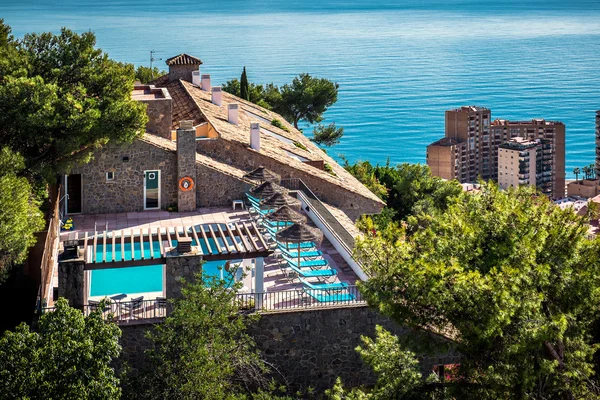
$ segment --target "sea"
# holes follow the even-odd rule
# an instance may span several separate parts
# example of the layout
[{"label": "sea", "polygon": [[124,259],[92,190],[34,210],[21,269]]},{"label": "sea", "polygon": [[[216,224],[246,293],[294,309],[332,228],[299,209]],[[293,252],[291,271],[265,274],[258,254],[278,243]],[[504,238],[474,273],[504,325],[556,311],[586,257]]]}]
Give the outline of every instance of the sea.
[{"label": "sea", "polygon": [[[444,111],[464,105],[484,106],[492,109],[492,118],[515,119],[541,118],[564,121],[567,129],[566,165],[568,178],[574,168],[593,163],[595,156],[595,110],[600,110],[600,0],[318,0],[46,0],[0,0],[0,17],[11,26],[17,38],[29,32],[58,31],[64,26],[81,33],[90,30],[96,34],[98,46],[116,60],[141,65],[150,65],[150,51],[154,49],[154,65],[165,68],[164,60],[183,51],[203,59],[202,73],[211,73],[213,85],[238,77],[245,65],[251,82],[285,84],[302,72],[339,82],[339,101],[325,113],[325,123],[334,122],[345,129],[341,143],[328,149],[328,153],[340,160],[367,160],[373,163],[425,163],[427,145],[444,135]],[[312,127],[304,124],[304,134],[311,135]]]}]

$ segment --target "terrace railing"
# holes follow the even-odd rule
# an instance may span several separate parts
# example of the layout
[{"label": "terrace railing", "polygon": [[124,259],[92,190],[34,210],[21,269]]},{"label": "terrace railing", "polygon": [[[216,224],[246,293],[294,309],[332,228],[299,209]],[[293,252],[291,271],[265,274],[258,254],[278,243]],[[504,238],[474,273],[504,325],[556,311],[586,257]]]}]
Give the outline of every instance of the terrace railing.
[{"label": "terrace railing", "polygon": [[296,310],[320,308],[341,307],[355,305],[366,305],[366,301],[362,296],[357,286],[349,286],[342,289],[330,290],[332,289],[316,289],[300,288],[293,290],[279,291],[260,293],[238,293],[235,300],[241,311],[254,312],[264,312],[286,310]]},{"label": "terrace railing", "polygon": [[290,179],[283,179],[280,185],[291,191],[301,192],[311,209],[330,231],[347,250],[349,254],[352,254],[354,248],[355,240],[353,236],[338,220],[327,208],[305,183],[300,178],[294,178]]},{"label": "terrace railing", "polygon": [[[337,289],[316,289],[300,288],[292,290],[258,293],[239,293],[234,296],[234,301],[242,313],[263,312],[284,311],[351,306],[356,305],[367,305],[356,285]],[[88,304],[83,307],[83,312],[87,317],[94,311],[100,311],[105,320],[115,322],[119,324],[140,323],[152,321],[159,321],[167,316],[171,306],[165,299],[153,299],[155,300],[131,301],[121,302],[107,301],[103,307],[98,304]],[[54,311],[54,307],[45,307],[40,309],[38,317],[45,313]]]}]

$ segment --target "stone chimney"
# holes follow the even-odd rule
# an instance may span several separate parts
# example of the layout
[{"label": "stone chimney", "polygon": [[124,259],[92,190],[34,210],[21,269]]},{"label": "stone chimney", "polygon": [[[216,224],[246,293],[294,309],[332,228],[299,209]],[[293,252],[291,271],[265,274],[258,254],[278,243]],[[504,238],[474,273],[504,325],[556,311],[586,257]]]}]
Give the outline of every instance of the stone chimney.
[{"label": "stone chimney", "polygon": [[169,69],[168,77],[169,81],[173,81],[181,79],[191,83],[193,83],[193,75],[192,75],[194,71],[199,71],[200,65],[202,65],[202,61],[197,58],[184,53],[181,54],[166,60],[166,64],[168,65]]},{"label": "stone chimney", "polygon": [[188,212],[196,210],[196,131],[193,125],[193,121],[187,120],[180,122],[180,127],[177,131],[177,161],[178,185],[177,190],[178,196],[178,212]]},{"label": "stone chimney", "polygon": [[157,88],[153,85],[135,85],[132,94],[132,99],[147,104],[146,112],[148,117],[148,122],[146,125],[146,132],[154,134],[162,137],[171,140],[172,112],[172,98],[166,88]]},{"label": "stone chimney", "polygon": [[212,103],[218,106],[221,106],[222,104],[222,91],[221,87],[217,87],[219,86],[215,87],[212,87],[212,94],[211,99]]},{"label": "stone chimney", "polygon": [[204,91],[210,91],[211,85],[211,80],[210,75],[206,74],[201,76],[201,89]]},{"label": "stone chimney", "polygon": [[233,104],[228,104],[228,122],[235,125],[238,125],[239,119],[239,104],[235,103],[231,103]]},{"label": "stone chimney", "polygon": [[256,151],[260,151],[261,144],[260,137],[260,124],[258,123],[251,123],[250,134],[250,147]]},{"label": "stone chimney", "polygon": [[201,77],[200,72],[199,70],[196,70],[192,71],[192,84],[194,84],[196,86],[200,86],[201,84]]}]

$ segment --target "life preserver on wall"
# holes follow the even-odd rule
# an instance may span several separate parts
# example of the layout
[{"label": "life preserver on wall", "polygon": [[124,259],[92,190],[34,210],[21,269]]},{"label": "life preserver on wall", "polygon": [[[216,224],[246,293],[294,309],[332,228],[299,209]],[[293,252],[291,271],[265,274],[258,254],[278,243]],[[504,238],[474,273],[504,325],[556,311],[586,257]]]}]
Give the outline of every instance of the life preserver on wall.
[{"label": "life preserver on wall", "polygon": [[179,180],[179,189],[185,192],[192,190],[194,187],[194,182],[192,178],[188,176],[184,177]]}]

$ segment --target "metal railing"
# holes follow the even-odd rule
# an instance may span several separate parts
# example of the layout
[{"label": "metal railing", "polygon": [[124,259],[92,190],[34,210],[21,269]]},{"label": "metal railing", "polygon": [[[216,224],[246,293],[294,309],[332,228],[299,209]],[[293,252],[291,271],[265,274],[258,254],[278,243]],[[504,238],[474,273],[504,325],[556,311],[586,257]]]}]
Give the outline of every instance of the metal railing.
[{"label": "metal railing", "polygon": [[299,288],[292,290],[258,293],[237,293],[235,299],[240,311],[253,312],[263,312],[285,310],[294,310],[312,308],[319,308],[336,307],[352,305],[362,305],[366,304],[357,286],[346,286],[346,287],[335,289],[312,289],[305,287]]},{"label": "metal railing", "polygon": [[312,210],[330,231],[333,235],[337,237],[339,241],[347,250],[349,254],[352,254],[354,248],[355,240],[352,234],[345,228],[312,191],[300,178],[294,178],[290,179],[283,179],[280,185],[291,191],[302,192]]},{"label": "metal railing", "polygon": [[[167,315],[168,302],[163,298],[159,299],[131,301],[120,302],[107,300],[103,308],[99,303],[84,305],[82,310],[85,316],[89,316],[93,311],[100,311],[105,320],[115,322],[119,324],[125,324],[137,321],[142,321],[163,318]],[[40,309],[40,314],[54,311],[54,307],[44,307]]]},{"label": "metal railing", "polygon": [[52,212],[48,219],[48,226],[46,234],[44,237],[44,248],[40,263],[40,285],[36,302],[40,306],[45,306],[48,302],[52,294],[52,283],[51,283],[54,266],[57,262],[56,258],[58,254],[58,240],[60,233],[60,200],[61,186],[58,185],[52,200]]},{"label": "metal railing", "polygon": [[[367,305],[357,286],[346,286],[337,288],[321,289],[311,289],[307,287],[303,287],[291,290],[259,293],[236,293],[233,299],[241,313],[278,311],[283,310],[297,310],[313,308],[323,308],[358,305]],[[159,299],[121,302],[107,301],[103,307],[98,303],[84,305],[82,310],[85,316],[89,316],[93,311],[100,311],[105,321],[112,321],[118,324],[124,324],[164,319],[171,310],[171,304],[164,298]],[[43,307],[39,309],[38,317],[48,312],[54,311],[55,307]]]}]

